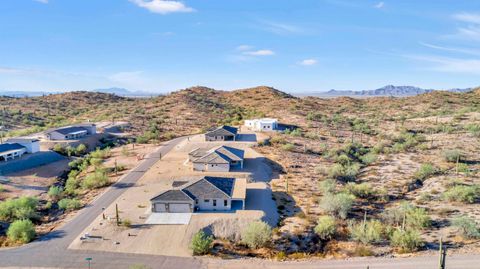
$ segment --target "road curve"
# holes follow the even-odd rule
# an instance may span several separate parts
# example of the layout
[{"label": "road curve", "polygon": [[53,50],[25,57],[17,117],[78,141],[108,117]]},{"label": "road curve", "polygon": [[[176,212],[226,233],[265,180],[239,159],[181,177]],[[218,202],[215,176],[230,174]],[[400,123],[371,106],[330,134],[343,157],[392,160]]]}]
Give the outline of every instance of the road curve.
[{"label": "road curve", "polygon": [[[177,138],[166,143],[108,189],[94,201],[83,209],[71,220],[58,229],[27,245],[17,248],[0,250],[0,267],[19,268],[37,268],[41,267],[50,268],[86,268],[87,262],[85,258],[92,258],[91,268],[112,269],[126,268],[134,264],[143,264],[153,268],[171,269],[196,268],[222,268],[241,269],[260,268],[305,269],[309,268],[348,269],[366,268],[367,264],[372,269],[382,269],[393,268],[400,269],[423,268],[438,268],[438,259],[434,256],[390,259],[384,258],[358,258],[343,260],[327,260],[296,262],[277,262],[266,260],[252,259],[227,260],[204,258],[190,258],[166,256],[146,255],[107,252],[74,250],[67,249],[70,243],[102,212],[102,208],[106,208],[118,198],[124,191],[138,180],[159,160],[158,156],[166,154],[186,138]],[[480,255],[460,255],[447,257],[447,269],[475,269],[480,268]]]}]

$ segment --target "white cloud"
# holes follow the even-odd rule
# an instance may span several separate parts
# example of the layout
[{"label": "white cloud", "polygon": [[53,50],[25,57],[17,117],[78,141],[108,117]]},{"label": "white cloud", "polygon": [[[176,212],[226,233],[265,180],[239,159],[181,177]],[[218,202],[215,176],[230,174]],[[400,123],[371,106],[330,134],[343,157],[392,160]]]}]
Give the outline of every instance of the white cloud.
[{"label": "white cloud", "polygon": [[179,12],[191,12],[196,11],[192,8],[187,6],[183,3],[178,1],[164,0],[128,0],[141,8],[145,8],[151,12],[161,14],[165,14]]},{"label": "white cloud", "polygon": [[248,45],[241,45],[237,47],[236,50],[240,51],[244,51],[251,50],[255,47]]},{"label": "white cloud", "polygon": [[315,65],[319,62],[315,59],[304,59],[306,60],[302,60],[299,64],[305,66],[310,66]]},{"label": "white cloud", "polygon": [[281,35],[292,34],[299,34],[305,32],[302,28],[289,24],[270,21],[263,20],[259,22],[261,23],[261,24],[259,28],[267,31],[273,33]]},{"label": "white cloud", "polygon": [[49,3],[49,0],[33,0],[40,3],[47,4]]},{"label": "white cloud", "polygon": [[476,50],[463,48],[455,47],[450,47],[440,46],[428,43],[422,42],[420,42],[420,44],[426,47],[438,50],[452,52],[457,53],[468,54],[473,55],[480,56],[480,50]]},{"label": "white cloud", "polygon": [[265,49],[262,50],[246,51],[242,54],[253,56],[270,56],[275,55],[275,52],[271,50]]},{"label": "white cloud", "polygon": [[432,65],[428,69],[435,71],[450,73],[456,73],[471,74],[480,75],[480,59],[468,59],[445,57],[425,55],[407,55],[405,57],[418,61],[428,63]]},{"label": "white cloud", "polygon": [[453,18],[459,21],[468,22],[466,23],[480,24],[480,14],[473,13],[469,13],[463,12],[465,13],[458,13],[453,15]]},{"label": "white cloud", "polygon": [[375,7],[373,8],[382,9],[384,6],[385,8],[385,3],[383,2],[379,2],[373,6]]}]

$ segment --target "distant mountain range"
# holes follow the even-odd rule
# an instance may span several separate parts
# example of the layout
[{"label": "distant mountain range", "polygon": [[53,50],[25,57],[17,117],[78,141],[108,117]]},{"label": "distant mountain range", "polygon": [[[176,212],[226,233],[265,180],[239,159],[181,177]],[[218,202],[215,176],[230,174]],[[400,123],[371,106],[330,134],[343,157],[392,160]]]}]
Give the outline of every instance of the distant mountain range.
[{"label": "distant mountain range", "polygon": [[[111,88],[99,89],[91,90],[89,91],[96,92],[114,94],[119,96],[132,97],[139,97],[156,96],[160,94],[151,93],[140,91],[133,91],[123,88],[118,88],[115,87]],[[4,92],[0,92],[0,96],[19,97],[31,97],[42,96],[52,94],[56,94],[65,92],[67,91],[37,91],[33,92],[27,91],[6,91]]]},{"label": "distant mountain range", "polygon": [[[303,94],[301,95],[308,96],[333,97],[345,96],[358,97],[390,96],[401,97],[409,96],[413,96],[430,92],[434,91],[434,89],[425,89],[417,87],[411,86],[400,86],[389,85],[373,90],[363,90],[359,91],[347,90],[335,90],[333,89],[326,92],[312,92]],[[451,92],[467,92],[472,90],[474,88],[470,88],[462,89],[456,88],[447,90]]]}]

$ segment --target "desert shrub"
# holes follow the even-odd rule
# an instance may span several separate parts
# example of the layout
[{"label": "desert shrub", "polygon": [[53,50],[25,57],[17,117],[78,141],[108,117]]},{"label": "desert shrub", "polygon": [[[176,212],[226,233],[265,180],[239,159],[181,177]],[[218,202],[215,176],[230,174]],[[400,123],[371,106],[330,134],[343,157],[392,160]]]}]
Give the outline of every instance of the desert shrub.
[{"label": "desert shrub", "polygon": [[320,216],[318,220],[317,224],[314,228],[315,233],[322,239],[325,240],[329,239],[333,237],[336,231],[336,222],[334,218],[330,216]]},{"label": "desert shrub", "polygon": [[130,219],[124,219],[121,221],[121,225],[127,228],[130,228],[132,225],[132,223]]},{"label": "desert shrub", "polygon": [[78,189],[80,185],[80,180],[76,177],[78,176],[71,176],[69,175],[66,182],[65,187],[65,193],[72,195],[77,193]]},{"label": "desert shrub", "polygon": [[335,164],[330,168],[329,173],[328,172],[329,177],[341,180],[348,181],[354,181],[360,170],[360,165],[357,163],[350,163],[352,164],[343,165],[339,164]]},{"label": "desert shrub", "polygon": [[319,165],[314,168],[314,172],[317,174],[324,175],[328,175],[328,172],[323,165]]},{"label": "desert shrub", "polygon": [[34,219],[38,217],[36,212],[36,208],[38,204],[38,200],[33,197],[21,197],[14,199],[8,199],[4,202],[0,202],[0,220],[5,221],[10,221],[26,219]]},{"label": "desert shrub", "polygon": [[436,167],[429,163],[424,163],[426,164],[422,164],[420,168],[416,171],[415,175],[415,179],[416,178],[420,180],[423,181],[439,172],[438,171],[438,169]]},{"label": "desert shrub", "polygon": [[77,209],[81,207],[81,204],[79,200],[77,199],[73,199],[65,198],[61,200],[58,203],[59,208],[63,210],[73,210]]},{"label": "desert shrub", "polygon": [[80,144],[76,147],[75,151],[75,155],[80,156],[86,154],[88,149],[86,145],[84,144]]},{"label": "desert shrub", "polygon": [[350,164],[353,161],[345,154],[340,154],[342,155],[338,155],[335,159],[335,162],[342,165],[343,166]]},{"label": "desert shrub", "polygon": [[336,180],[331,178],[327,178],[319,183],[319,188],[320,190],[324,195],[328,193],[333,193],[335,190],[337,184]]},{"label": "desert shrub", "polygon": [[337,194],[328,194],[323,196],[320,202],[320,207],[326,212],[334,216],[337,216],[343,219],[345,219],[350,211],[352,207],[354,199],[353,195],[345,193],[339,193]]},{"label": "desert shrub", "polygon": [[233,242],[237,242],[241,240],[241,231],[248,226],[250,220],[246,219],[221,219],[216,221],[211,224],[211,229],[213,234],[215,238],[219,238],[232,241]]},{"label": "desert shrub", "polygon": [[398,206],[393,208],[386,209],[382,214],[382,218],[385,223],[399,227],[404,225],[408,228],[417,229],[429,227],[431,224],[431,219],[425,209],[416,207],[407,202],[404,202]]},{"label": "desert shrub", "polygon": [[367,199],[367,198],[371,198],[375,196],[376,192],[369,183],[362,183],[358,184],[350,182],[351,183],[346,184],[345,186],[345,190],[349,193],[354,195],[354,196]]},{"label": "desert shrub", "polygon": [[452,221],[452,225],[457,228],[458,228],[464,238],[471,239],[480,238],[480,229],[474,218],[469,217],[465,215],[464,216],[460,216],[453,219]]},{"label": "desert shrub", "polygon": [[361,161],[366,165],[369,165],[375,162],[376,161],[378,156],[374,153],[373,152],[369,153],[360,157]]},{"label": "desert shrub", "polygon": [[60,154],[65,155],[66,155],[66,151],[64,146],[61,144],[55,144],[53,148],[53,152],[54,151]]},{"label": "desert shrub", "polygon": [[381,240],[381,236],[383,231],[383,226],[381,222],[377,220],[368,220],[370,221],[354,222],[349,222],[349,229],[350,235],[353,240],[361,243],[366,244],[377,242]]},{"label": "desert shrub", "polygon": [[413,229],[397,229],[395,230],[394,230],[390,238],[390,244],[394,247],[398,248],[402,252],[412,252],[416,250],[423,245],[423,242],[421,238],[420,234],[417,230]]},{"label": "desert shrub", "polygon": [[0,192],[3,192],[5,189],[3,185],[1,183],[0,185]]},{"label": "desert shrub", "polygon": [[63,194],[63,188],[60,186],[51,186],[48,191],[48,195],[51,199],[55,201],[61,198]]},{"label": "desert shrub", "polygon": [[190,244],[190,248],[192,251],[194,256],[195,255],[204,255],[209,253],[211,249],[212,245],[213,239],[211,236],[207,236],[203,230],[200,230],[193,236]]},{"label": "desert shrub", "polygon": [[289,143],[282,145],[282,149],[286,151],[294,151],[295,147],[293,144]]},{"label": "desert shrub", "polygon": [[472,186],[460,185],[455,185],[443,193],[443,198],[447,200],[453,202],[470,203],[475,203],[475,201],[479,198],[480,192],[480,187],[477,185]]},{"label": "desert shrub", "polygon": [[262,221],[255,221],[250,223],[247,227],[242,230],[241,234],[241,238],[242,242],[252,249],[256,249],[265,246],[270,240],[272,233],[271,227],[266,223]]},{"label": "desert shrub", "polygon": [[462,154],[459,150],[455,149],[451,150],[447,150],[443,152],[443,156],[446,161],[449,162],[457,162],[457,160],[461,160]]},{"label": "desert shrub", "polygon": [[26,219],[22,220],[16,220],[10,224],[10,225],[7,231],[7,235],[8,239],[14,242],[27,243],[33,240],[35,236],[35,229],[33,224],[30,220]]},{"label": "desert shrub", "polygon": [[80,183],[81,187],[85,189],[91,189],[100,188],[105,186],[109,184],[109,180],[108,177],[103,169],[97,169],[94,173],[87,175],[84,180]]}]

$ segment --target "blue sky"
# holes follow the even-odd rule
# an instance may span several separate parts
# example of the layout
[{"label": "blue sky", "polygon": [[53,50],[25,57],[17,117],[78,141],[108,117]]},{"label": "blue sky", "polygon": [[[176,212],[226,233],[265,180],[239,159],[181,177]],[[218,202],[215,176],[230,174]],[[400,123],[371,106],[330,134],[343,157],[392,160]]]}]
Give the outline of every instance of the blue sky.
[{"label": "blue sky", "polygon": [[374,89],[388,84],[416,86],[439,89],[476,86],[480,85],[480,1],[466,0],[387,0],[383,1],[351,0],[188,0],[181,1],[141,0],[13,0],[0,2],[0,90],[25,90],[29,91],[50,90],[89,90],[98,88],[117,87],[155,92],[166,92],[191,86],[200,85],[226,90],[262,85],[272,86],[288,92],[323,91],[334,88],[359,90]]}]

